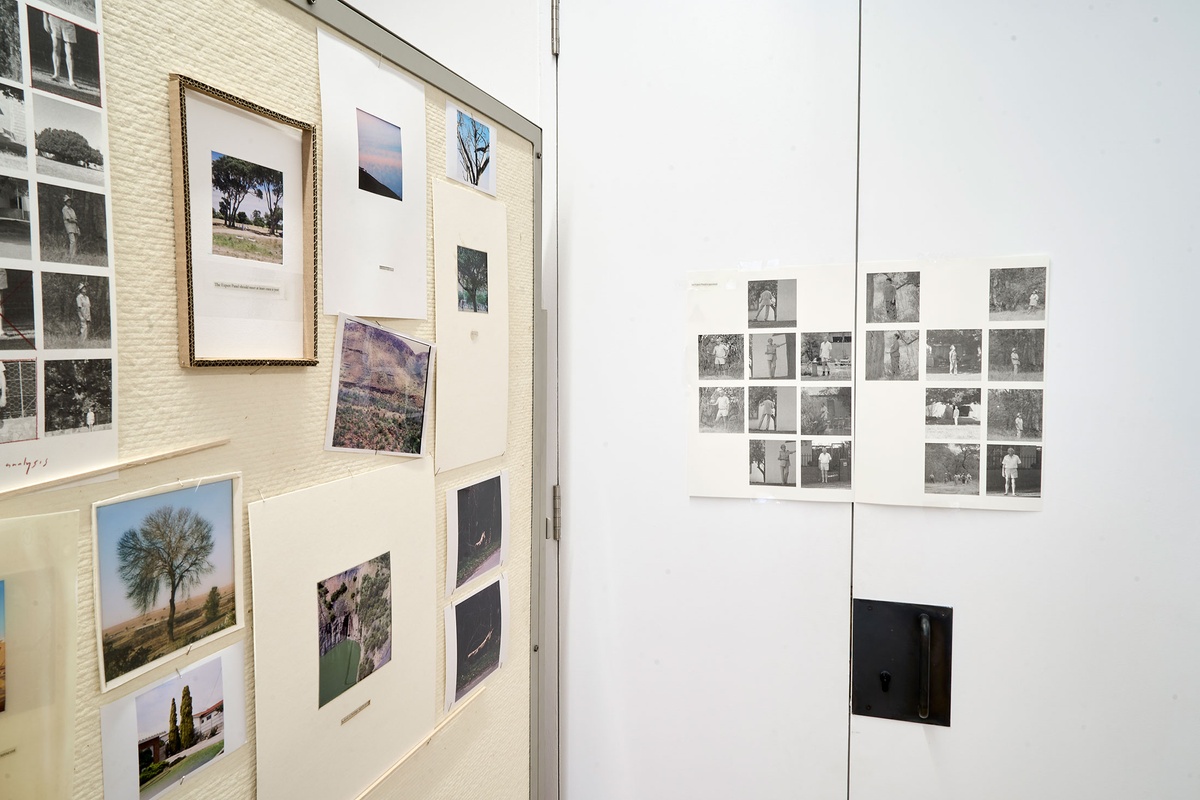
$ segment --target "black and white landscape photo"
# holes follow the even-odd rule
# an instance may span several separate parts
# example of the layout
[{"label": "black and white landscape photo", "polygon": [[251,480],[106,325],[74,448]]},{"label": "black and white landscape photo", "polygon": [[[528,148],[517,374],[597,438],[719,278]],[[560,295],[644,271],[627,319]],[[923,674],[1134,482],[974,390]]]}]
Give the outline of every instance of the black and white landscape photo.
[{"label": "black and white landscape photo", "polygon": [[782,279],[780,280],[752,280],[747,282],[747,309],[748,327],[753,328],[771,328],[775,327],[792,328],[796,327],[797,311],[797,283],[795,279]]},{"label": "black and white landscape photo", "polygon": [[800,380],[805,381],[850,381],[853,375],[852,366],[853,348],[851,331],[834,331],[832,332],[806,332],[801,334],[801,351]]},{"label": "black and white landscape photo", "polygon": [[925,494],[945,494],[978,496],[981,492],[980,475],[980,444],[955,443],[938,444],[930,443],[925,445]]},{"label": "black and white landscape photo", "polygon": [[42,272],[42,291],[43,328],[46,349],[68,349],[107,348],[111,346],[111,331],[109,281],[108,277],[64,273]]},{"label": "black and white landscape photo", "polygon": [[925,431],[927,439],[936,440],[965,441],[979,441],[983,411],[980,388],[926,388],[925,407]]},{"label": "black and white landscape photo", "polygon": [[1024,321],[1045,319],[1046,297],[1046,279],[1047,271],[1045,267],[1024,267],[1020,268],[995,268],[990,271],[989,318],[993,321]]},{"label": "black and white landscape photo", "polygon": [[868,273],[865,289],[866,323],[920,322],[920,271],[905,272]]},{"label": "black and white landscape photo", "polygon": [[988,440],[1019,441],[1025,440],[1041,442],[1042,438],[1042,409],[1043,393],[1041,389],[992,389],[988,391],[987,412]]},{"label": "black and white landscape photo", "polygon": [[36,169],[42,176],[103,186],[106,166],[103,153],[106,147],[100,112],[38,94],[34,96]]},{"label": "black and white landscape photo", "polygon": [[41,260],[61,263],[97,266],[108,266],[106,207],[104,195],[40,181],[37,186],[39,219],[39,239]]},{"label": "black and white landscape photo", "polygon": [[98,36],[95,31],[52,13],[28,6],[28,25],[31,80],[35,88],[95,106],[101,106],[101,89]]},{"label": "black and white landscape photo", "polygon": [[932,378],[947,376],[956,381],[980,381],[983,360],[982,345],[982,331],[978,329],[951,329],[949,330],[926,330],[926,376]]},{"label": "black and white landscape photo", "polygon": [[746,411],[745,388],[738,386],[699,387],[699,433],[743,433],[745,428],[745,415]]},{"label": "black and white landscape photo", "polygon": [[988,379],[992,381],[1026,381],[1039,382],[1044,380],[1044,329],[991,329],[989,333],[988,366]]},{"label": "black and white landscape photo", "polygon": [[865,380],[893,380],[914,381],[918,379],[919,349],[920,333],[916,330],[889,330],[885,331],[867,331],[865,335]]},{"label": "black and white landscape photo", "polygon": [[37,334],[35,327],[33,271],[8,268],[0,268],[0,350],[32,350],[36,348]]},{"label": "black and white landscape photo", "polygon": [[110,359],[81,359],[77,360],[46,360],[44,368],[44,388],[46,416],[45,427],[46,435],[85,434],[100,430],[111,430],[113,421],[112,410],[112,363]]},{"label": "black and white landscape photo", "polygon": [[741,380],[745,377],[744,370],[744,334],[701,334],[698,338],[698,378],[710,380],[722,380],[726,379]]}]

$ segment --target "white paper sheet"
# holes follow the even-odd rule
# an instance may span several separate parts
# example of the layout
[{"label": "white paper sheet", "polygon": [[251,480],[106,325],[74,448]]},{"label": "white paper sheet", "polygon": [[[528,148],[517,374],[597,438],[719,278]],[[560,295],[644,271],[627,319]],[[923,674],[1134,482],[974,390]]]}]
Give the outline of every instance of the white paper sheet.
[{"label": "white paper sheet", "polygon": [[[860,264],[857,356],[857,500],[873,503],[1033,511],[1041,508],[1042,414],[1044,395],[1048,260],[1044,257]],[[1017,458],[1015,495],[1003,484],[1004,460],[1010,447]]]},{"label": "white paper sheet", "polygon": [[851,376],[854,282],[853,265],[697,272],[689,276],[686,317],[688,386],[685,402],[689,446],[688,489],[690,496],[769,498],[847,502],[861,477],[852,473],[854,441]]},{"label": "white paper sheet", "polygon": [[[322,228],[324,313],[345,313],[374,318],[426,318],[427,249],[426,244],[426,156],[424,86],[390,65],[323,30],[317,30],[322,104]],[[372,190],[360,188],[360,166],[371,176],[363,179]]]},{"label": "white paper sheet", "polygon": [[80,515],[73,511],[57,514],[0,520],[0,580],[3,584],[3,599],[0,603],[0,693],[4,697],[0,714],[0,797],[61,799],[72,796],[76,627],[76,565]]},{"label": "white paper sheet", "polygon": [[[204,768],[224,758],[246,742],[245,659],[245,643],[239,642],[221,651],[179,668],[173,675],[100,708],[105,799],[111,800],[138,800],[139,792],[140,755],[144,748],[149,753],[159,752],[168,735],[168,721],[172,700],[178,714],[182,715],[182,688],[187,687],[193,703],[194,728],[200,741],[181,752],[165,758],[168,762],[183,756],[185,760],[165,773],[153,787],[147,785],[147,798],[151,790],[164,793],[178,787],[204,781]],[[203,761],[219,739],[223,741],[223,750],[209,761]],[[190,769],[188,758],[201,765]]]},{"label": "white paper sheet", "polygon": [[[506,573],[501,575],[445,608],[446,676],[445,708],[447,712],[470,696],[504,665],[507,658],[508,634],[510,615]],[[478,672],[467,678],[476,658],[482,662]],[[499,636],[498,652],[494,639]]]},{"label": "white paper sheet", "polygon": [[466,486],[448,489],[446,494],[447,548],[445,589],[447,597],[460,588],[476,581],[507,564],[510,535],[510,501],[508,472],[504,470]]},{"label": "white paper sheet", "polygon": [[446,140],[447,144],[446,163],[446,174],[450,178],[484,192],[494,197],[496,193],[497,156],[498,152],[497,128],[477,113],[448,100],[446,110]]},{"label": "white paper sheet", "polygon": [[[255,613],[255,641],[258,790],[261,797],[354,798],[434,727],[435,522],[432,463],[421,459],[249,504]],[[322,707],[318,707],[318,649],[317,582],[385,553],[391,553],[392,658]]]},{"label": "white paper sheet", "polygon": [[[435,461],[439,472],[504,454],[506,448],[508,412],[508,335],[509,325],[506,210],[504,204],[439,180],[434,187],[434,227],[436,302],[436,333],[439,357],[437,383],[436,446]],[[473,299],[460,281],[460,259],[479,258],[479,253],[486,254],[486,288]],[[461,271],[473,268],[469,262],[462,262]],[[486,296],[486,312],[479,301]]]}]

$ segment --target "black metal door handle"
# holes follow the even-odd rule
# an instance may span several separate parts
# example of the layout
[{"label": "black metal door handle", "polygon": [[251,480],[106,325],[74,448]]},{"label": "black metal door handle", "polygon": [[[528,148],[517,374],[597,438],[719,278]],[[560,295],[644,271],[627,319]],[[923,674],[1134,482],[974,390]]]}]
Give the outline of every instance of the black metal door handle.
[{"label": "black metal door handle", "polygon": [[922,613],[919,617],[921,642],[920,647],[919,681],[918,694],[918,716],[922,719],[928,719],[930,708],[930,698],[931,676],[930,672],[931,628],[930,618],[928,614]]}]

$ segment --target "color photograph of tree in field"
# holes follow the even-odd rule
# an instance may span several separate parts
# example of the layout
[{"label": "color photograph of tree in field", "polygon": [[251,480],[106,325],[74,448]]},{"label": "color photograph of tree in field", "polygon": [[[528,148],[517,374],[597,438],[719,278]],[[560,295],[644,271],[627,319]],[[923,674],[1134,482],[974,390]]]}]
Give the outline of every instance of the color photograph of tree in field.
[{"label": "color photograph of tree in field", "polygon": [[235,157],[212,151],[212,254],[279,264],[283,263],[283,207],[284,177],[282,172]]},{"label": "color photograph of tree in field", "polygon": [[918,376],[919,350],[919,331],[867,331],[865,341],[865,376],[867,380],[916,380]]},{"label": "color photograph of tree in field", "polygon": [[102,649],[105,681],[109,681],[236,625],[234,550],[233,481],[224,480],[96,507],[96,552],[98,567]]},{"label": "color photograph of tree in field", "polygon": [[501,584],[498,580],[455,605],[454,610],[457,657],[456,665],[455,700],[459,700],[500,666],[502,626]]},{"label": "color photograph of tree in field", "polygon": [[1036,320],[1045,320],[1046,288],[1046,267],[1030,268],[999,268],[990,270],[989,318],[993,321]]},{"label": "color photograph of tree in field", "polygon": [[225,711],[222,660],[217,657],[145,691],[135,699],[138,741],[139,800],[149,800],[181,782],[186,776],[216,759],[225,752]]},{"label": "color photograph of tree in field", "polygon": [[988,370],[988,379],[994,381],[1042,381],[1044,377],[1044,329],[993,329],[989,331]]},{"label": "color photograph of tree in field", "polygon": [[390,661],[392,653],[392,619],[390,553],[386,553],[320,582],[317,586],[318,615],[319,707],[326,704]]},{"label": "color photograph of tree in field", "polygon": [[740,380],[744,378],[744,336],[740,334],[705,334],[698,337],[698,374],[700,379],[729,379]]},{"label": "color photograph of tree in field", "polygon": [[980,437],[981,423],[983,411],[981,400],[981,390],[977,388],[926,388],[925,420],[926,439],[978,441]]},{"label": "color photograph of tree in field", "polygon": [[980,477],[980,446],[976,444],[960,444],[956,443],[938,444],[926,444],[925,457],[925,493],[936,494],[979,495],[981,490]]},{"label": "color photograph of tree in field", "polygon": [[1025,440],[1040,441],[1042,437],[1042,389],[993,389],[988,392],[987,425],[989,440]]},{"label": "color photograph of tree in field", "polygon": [[866,323],[920,322],[920,272],[868,273],[865,290]]},{"label": "color photograph of tree in field", "polygon": [[457,552],[456,587],[461,587],[476,577],[500,564],[502,554],[501,549],[504,525],[501,477],[497,475],[479,483],[458,489],[456,494],[457,512]]},{"label": "color photograph of tree in field", "polygon": [[458,246],[457,255],[458,309],[462,311],[488,314],[488,256],[486,252]]},{"label": "color photograph of tree in field", "polygon": [[425,409],[431,347],[386,330],[346,318],[343,329],[337,392],[331,446],[358,450],[419,455],[422,450]]}]

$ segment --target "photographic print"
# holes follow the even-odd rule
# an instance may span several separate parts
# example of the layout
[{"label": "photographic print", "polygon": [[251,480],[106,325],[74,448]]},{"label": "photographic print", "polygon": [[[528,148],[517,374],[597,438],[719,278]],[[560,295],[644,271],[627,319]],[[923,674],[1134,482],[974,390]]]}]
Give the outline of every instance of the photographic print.
[{"label": "photographic print", "polygon": [[850,331],[818,332],[801,334],[801,380],[820,381],[849,381],[852,377],[852,335]]},{"label": "photographic print", "polygon": [[401,128],[360,109],[356,109],[357,115],[358,149],[358,186],[361,190],[399,201],[403,201],[403,165]]},{"label": "photographic print", "polygon": [[920,271],[907,272],[868,273],[866,285],[866,323],[919,322],[920,302]]},{"label": "photographic print", "polygon": [[212,151],[212,254],[279,264],[283,264],[283,210],[284,180],[282,172],[234,156]]},{"label": "photographic print", "polygon": [[[0,84],[0,169],[7,169],[23,171],[27,169],[27,128],[24,90]],[[0,28],[0,38],[4,34]],[[0,52],[4,45],[0,42]],[[13,207],[6,203],[5,207]],[[27,202],[24,208],[28,209]]]},{"label": "photographic print", "polygon": [[798,430],[797,425],[797,397],[795,387],[785,386],[751,386],[749,390],[749,430],[754,431],[796,434]]},{"label": "photographic print", "polygon": [[502,641],[504,632],[502,578],[497,580],[453,605],[455,648],[455,675],[453,695],[454,701],[460,700],[492,673],[502,665]]},{"label": "photographic print", "polygon": [[743,433],[745,428],[745,388],[738,386],[727,387],[699,387],[699,432],[704,433]]},{"label": "photographic print", "polygon": [[37,439],[37,366],[35,360],[0,360],[0,443],[28,441]]},{"label": "photographic print", "polygon": [[794,379],[796,375],[795,333],[749,334],[749,379],[754,380],[767,380]]},{"label": "photographic print", "polygon": [[459,245],[457,251],[458,306],[460,311],[488,314],[488,253]]},{"label": "photographic print", "polygon": [[183,671],[136,696],[137,742],[139,800],[149,800],[178,784],[186,776],[221,756],[225,749],[225,701],[221,658],[217,658]]},{"label": "photographic print", "polygon": [[978,381],[982,370],[982,330],[926,330],[926,377],[953,376],[955,380],[968,381]]},{"label": "photographic print", "polygon": [[1042,412],[1043,392],[1039,389],[992,389],[988,391],[987,420],[988,439],[1041,441],[1042,437]]},{"label": "photographic print", "polygon": [[508,533],[508,498],[507,475],[499,474],[469,486],[460,488],[447,497],[447,529],[454,541],[448,541],[448,564],[454,563],[453,581],[447,586],[448,592],[452,592],[492,569],[501,565]]},{"label": "photographic print", "polygon": [[448,151],[447,156],[447,176],[457,181],[471,186],[494,196],[496,192],[496,167],[495,162],[497,133],[495,128],[475,114],[457,107],[453,102],[447,102],[446,115]]},{"label": "photographic print", "polygon": [[47,5],[64,12],[87,20],[94,23],[96,19],[95,0],[41,0],[42,4]]},{"label": "photographic print", "polygon": [[803,387],[801,391],[801,410],[800,433],[805,435],[818,436],[830,435],[847,436],[851,434],[852,415],[851,394],[851,387]]},{"label": "photographic print", "polygon": [[0,579],[0,712],[4,712],[6,705],[6,613],[5,582]]},{"label": "photographic print", "polygon": [[111,346],[111,328],[108,277],[60,273],[43,272],[41,276],[42,288],[42,312],[45,347],[49,349],[70,349],[107,348]]},{"label": "photographic print", "polygon": [[22,65],[21,32],[20,17],[16,0],[0,0],[0,77],[19,83],[23,80]]},{"label": "photographic print", "polygon": [[698,359],[698,371],[700,379],[730,379],[741,380],[744,376],[744,336],[740,334],[703,334],[699,336]]},{"label": "photographic print", "polygon": [[319,662],[319,688],[318,707],[324,706],[390,661],[392,652],[391,558],[388,552],[317,583]]},{"label": "photographic print", "polygon": [[0,174],[0,257],[28,260],[32,257],[29,181]]},{"label": "photographic print", "polygon": [[794,459],[797,449],[795,440],[764,439],[750,439],[749,444],[749,484],[767,486],[795,486]]},{"label": "photographic print", "polygon": [[797,298],[796,289],[797,283],[795,279],[769,280],[747,281],[748,327],[753,328],[795,327],[797,315]]},{"label": "photographic print", "polygon": [[989,333],[988,370],[988,379],[994,381],[1042,381],[1044,377],[1044,329],[991,329]]},{"label": "photographic print", "polygon": [[27,6],[31,81],[35,88],[95,106],[101,105],[101,83],[98,40],[96,32],[51,13]]},{"label": "photographic print", "polygon": [[1018,497],[1041,497],[1041,465],[1042,447],[1033,445],[1020,445],[988,444],[987,449],[987,484],[986,491],[987,495]]},{"label": "photographic print", "polygon": [[38,182],[38,197],[40,257],[44,261],[108,267],[108,247],[105,199],[104,195],[77,189],[70,189],[53,184]]},{"label": "photographic print", "polygon": [[990,270],[989,317],[991,321],[1045,320],[1046,286],[1047,269],[1043,267],[1025,267],[1021,268],[995,268]]},{"label": "photographic print", "polygon": [[102,688],[105,692],[194,644],[241,627],[238,590],[240,578],[240,490],[235,478],[224,478],[163,491],[159,489],[94,504],[94,533],[97,617],[101,659]]},{"label": "photographic print", "polygon": [[926,388],[925,420],[926,439],[979,441],[980,429],[983,413],[981,398],[981,390],[977,388]]},{"label": "photographic print", "polygon": [[426,413],[433,357],[433,345],[342,314],[339,321],[333,386],[326,448],[415,456],[424,453]]},{"label": "photographic print", "polygon": [[925,445],[925,494],[946,494],[979,496],[980,492],[980,446],[976,444],[960,444],[956,443],[932,444]]},{"label": "photographic print", "polygon": [[799,457],[800,485],[804,488],[839,489],[848,489],[852,488],[851,477],[851,442],[847,440],[826,442],[815,442],[811,440],[801,440]]},{"label": "photographic print", "polygon": [[113,422],[112,407],[112,363],[110,359],[82,359],[78,360],[47,360],[44,365],[45,431],[47,436],[66,434],[88,433],[99,430],[110,430]]},{"label": "photographic print", "polygon": [[106,149],[101,114],[97,111],[66,103],[40,94],[33,97],[34,117],[37,129],[34,138],[37,172],[48,177],[70,180],[102,186],[104,182],[105,154]]},{"label": "photographic print", "polygon": [[20,269],[0,268],[0,350],[33,350],[36,346],[36,335],[34,319],[33,271]]},{"label": "photographic print", "polygon": [[915,330],[889,331],[867,331],[865,335],[865,380],[897,380],[916,381],[918,376],[919,346],[920,333]]}]

